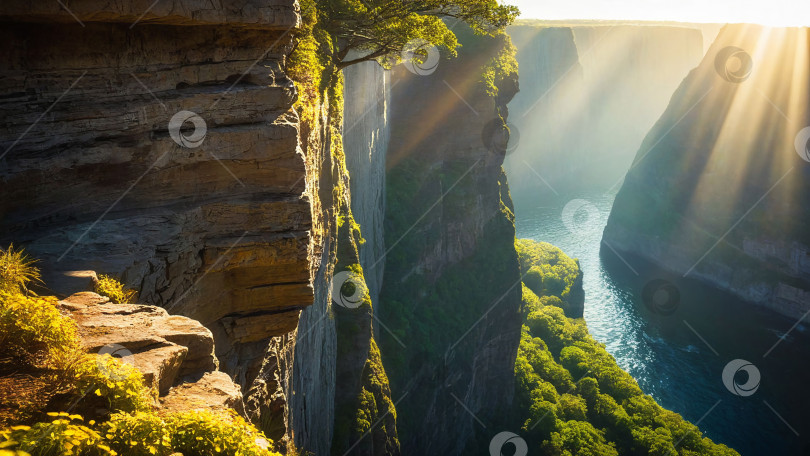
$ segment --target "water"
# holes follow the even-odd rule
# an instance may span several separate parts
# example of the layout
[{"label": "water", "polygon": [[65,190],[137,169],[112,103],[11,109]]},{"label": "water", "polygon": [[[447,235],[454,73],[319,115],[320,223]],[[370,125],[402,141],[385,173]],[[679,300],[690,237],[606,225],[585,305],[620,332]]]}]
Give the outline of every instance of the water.
[{"label": "water", "polygon": [[[575,195],[519,194],[515,191],[517,237],[552,243],[579,261],[584,274],[585,305],[584,316],[591,334],[607,348],[621,367],[632,375],[646,393],[651,395],[663,406],[678,413],[699,426],[706,436],[732,447],[744,455],[810,455],[810,371],[807,367],[810,339],[807,328],[801,325],[767,355],[763,356],[795,322],[759,309],[694,281],[681,279],[634,258],[619,259],[609,249],[600,253],[600,240],[615,196],[596,193]],[[734,359],[748,360],[761,372],[761,384],[753,395],[742,397],[731,393],[723,384],[722,373],[725,366]],[[671,315],[656,314],[641,302],[641,291],[652,279],[665,279],[674,284],[680,293],[680,303]],[[568,228],[562,219],[563,209],[574,198],[590,202],[596,210],[580,210]],[[746,374],[739,372],[735,380],[742,385],[746,382]]]}]

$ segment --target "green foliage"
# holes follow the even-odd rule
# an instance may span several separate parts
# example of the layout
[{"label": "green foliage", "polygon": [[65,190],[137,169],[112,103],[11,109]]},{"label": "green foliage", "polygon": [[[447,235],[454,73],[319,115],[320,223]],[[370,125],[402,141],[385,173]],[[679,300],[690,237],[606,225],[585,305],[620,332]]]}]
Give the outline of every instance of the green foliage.
[{"label": "green foliage", "polygon": [[618,456],[616,449],[612,443],[607,442],[602,431],[595,429],[589,422],[571,420],[561,424],[558,431],[551,433],[550,439],[542,443],[543,452],[548,455],[573,456]]},{"label": "green foliage", "polygon": [[141,454],[166,455],[172,453],[172,437],[168,427],[162,418],[153,413],[137,412],[133,414],[117,413],[111,416],[109,421],[103,424],[101,432],[112,449],[123,454]]},{"label": "green foliage", "polygon": [[[418,41],[443,48],[454,56],[459,43],[455,35],[444,19],[465,21],[477,34],[494,35],[501,33],[520,14],[515,6],[500,5],[497,0],[418,0],[405,2],[382,0],[317,0],[317,6],[322,15],[325,29],[341,44],[334,49],[333,59],[339,68],[365,61],[373,60],[400,62],[401,53],[408,43]],[[357,55],[349,56],[350,51],[355,51]]]},{"label": "green foliage", "polygon": [[47,423],[38,423],[31,426],[16,426],[0,431],[0,448],[4,449],[21,451],[36,456],[86,456],[109,455],[115,454],[104,442],[102,437],[98,432],[83,424],[81,416],[61,412],[47,414],[57,418]]},{"label": "green foliage", "polygon": [[126,288],[120,281],[112,277],[105,275],[99,275],[94,287],[95,288],[95,292],[102,296],[108,297],[112,303],[121,304],[131,303],[135,298],[137,292]]},{"label": "green foliage", "polygon": [[105,353],[104,355],[85,355],[75,367],[75,387],[82,395],[91,394],[106,399],[111,410],[127,412],[146,411],[151,410],[155,392],[145,385],[142,373],[135,367]]},{"label": "green foliage", "polygon": [[39,270],[32,265],[37,261],[31,259],[25,254],[23,250],[15,250],[12,243],[7,249],[0,249],[0,292],[19,292],[28,293],[28,284],[35,283],[41,283],[41,278]]},{"label": "green foliage", "polygon": [[264,435],[234,412],[227,414],[204,411],[189,411],[168,416],[167,423],[170,431],[173,451],[177,451],[189,455],[212,456],[221,454],[247,456],[268,456],[278,453],[269,453],[268,448],[271,443]]},{"label": "green foliage", "polygon": [[70,358],[70,354],[79,348],[75,322],[62,316],[57,307],[57,299],[53,297],[37,297],[25,295],[18,291],[14,292],[4,290],[0,292],[0,359],[8,359],[20,363],[44,367],[58,367],[65,361]]},{"label": "green foliage", "polygon": [[567,318],[560,306],[566,305],[563,299],[580,273],[577,263],[549,244],[519,241],[516,245],[523,271],[527,271],[528,280],[536,271],[534,286],[527,280],[523,292],[526,319],[516,362],[516,419],[530,440],[543,444],[529,445],[531,454],[552,455],[693,455],[737,455],[735,451],[704,438],[698,428],[677,414],[662,408],[649,396],[643,394],[636,381],[619,367],[604,346],[591,337],[583,320]]},{"label": "green foliage", "polygon": [[550,244],[526,239],[518,239],[515,245],[518,254],[525,285],[531,289],[538,297],[555,297],[565,302],[569,300],[573,287],[581,275],[578,260],[572,259],[566,255],[558,248]]},{"label": "green foliage", "polygon": [[48,414],[57,418],[49,423],[38,423],[31,426],[14,426],[0,432],[0,449],[10,451],[23,451],[35,456],[56,456],[145,455],[166,456],[178,452],[189,455],[206,456],[224,455],[253,456],[279,456],[268,449],[272,442],[234,412],[189,411],[171,414],[163,418],[153,413],[138,412],[134,414],[119,413],[112,415],[109,421],[99,424],[92,421],[84,426],[81,416],[62,412]]},{"label": "green foliage", "polygon": [[493,97],[499,96],[499,88],[504,80],[518,74],[518,62],[516,57],[517,49],[513,44],[509,35],[504,33],[498,37],[503,41],[503,45],[499,50],[498,54],[494,57],[484,66],[482,78],[487,94]]}]

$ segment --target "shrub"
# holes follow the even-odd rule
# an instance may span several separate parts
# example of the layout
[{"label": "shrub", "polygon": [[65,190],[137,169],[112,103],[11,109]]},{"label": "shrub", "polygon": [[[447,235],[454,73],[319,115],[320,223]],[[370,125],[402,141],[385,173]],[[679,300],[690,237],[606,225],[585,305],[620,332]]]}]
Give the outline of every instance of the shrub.
[{"label": "shrub", "polygon": [[109,355],[85,355],[75,369],[75,388],[82,395],[91,394],[107,400],[110,410],[131,413],[151,410],[154,400],[155,391],[145,385],[142,373],[135,367]]},{"label": "shrub", "polygon": [[41,282],[41,278],[39,270],[32,265],[37,261],[30,259],[22,250],[15,251],[12,243],[6,250],[0,249],[0,291],[17,292],[28,292],[27,286],[31,283]]},{"label": "shrub", "polygon": [[102,433],[112,449],[122,454],[150,454],[160,456],[172,453],[172,440],[170,430],[165,421],[154,413],[137,412],[133,414],[118,413],[111,416],[110,420],[104,424]]},{"label": "shrub", "polygon": [[173,450],[186,454],[203,456],[223,454],[246,456],[268,455],[268,448],[271,442],[256,428],[232,411],[228,414],[205,411],[191,411],[172,415],[166,419],[171,429]]},{"label": "shrub", "polygon": [[62,412],[47,414],[57,418],[49,423],[38,423],[32,426],[15,426],[0,432],[0,449],[21,451],[36,456],[87,456],[110,455],[114,454],[98,432],[80,423],[83,420],[81,416]]},{"label": "shrub", "polygon": [[112,277],[105,275],[99,275],[94,287],[96,293],[109,298],[112,303],[121,304],[131,303],[135,298],[137,292],[127,288],[118,280]]},{"label": "shrub", "polygon": [[57,299],[53,297],[44,297],[26,296],[21,292],[0,291],[0,358],[13,360],[31,365],[55,366],[63,365],[71,353],[80,349],[74,321],[61,315],[57,307]]}]

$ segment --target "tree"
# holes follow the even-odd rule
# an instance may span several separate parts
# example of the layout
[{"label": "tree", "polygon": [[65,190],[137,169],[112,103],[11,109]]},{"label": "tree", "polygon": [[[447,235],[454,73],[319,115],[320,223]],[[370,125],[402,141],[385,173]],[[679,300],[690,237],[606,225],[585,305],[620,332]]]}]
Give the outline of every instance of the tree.
[{"label": "tree", "polygon": [[337,39],[331,54],[337,68],[341,69],[354,64],[370,60],[399,62],[403,51],[409,50],[418,59],[427,59],[427,45],[445,48],[455,57],[458,44],[457,38],[445,21],[446,19],[466,22],[476,34],[493,36],[499,33],[519,15],[518,7],[501,5],[495,0],[315,0],[325,30]]}]

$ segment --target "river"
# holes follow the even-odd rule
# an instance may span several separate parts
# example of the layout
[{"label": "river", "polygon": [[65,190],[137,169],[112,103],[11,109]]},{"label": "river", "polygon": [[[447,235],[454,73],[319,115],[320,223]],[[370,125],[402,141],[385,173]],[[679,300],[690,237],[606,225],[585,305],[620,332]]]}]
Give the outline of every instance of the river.
[{"label": "river", "polygon": [[[600,252],[601,236],[615,196],[598,193],[556,195],[550,190],[518,194],[513,183],[517,236],[552,243],[579,261],[584,274],[585,307],[584,316],[590,332],[616,359],[619,365],[636,379],[644,392],[651,395],[664,407],[679,413],[693,423],[698,423],[705,436],[738,450],[743,456],[766,455],[810,455],[810,417],[810,375],[805,367],[810,345],[810,336],[806,327],[800,325],[772,350],[767,352],[795,322],[762,310],[691,280],[680,279],[636,259],[619,258],[610,251]],[[722,373],[727,364],[736,359],[749,360],[761,374],[760,386],[752,396],[737,396],[724,386]],[[677,290],[681,298],[665,312],[655,312],[643,304],[641,297],[645,285],[656,279],[668,280]],[[573,200],[587,201],[589,205],[563,221],[564,208]],[[737,384],[746,384],[746,373],[737,373]]]}]

